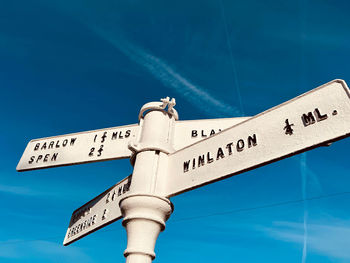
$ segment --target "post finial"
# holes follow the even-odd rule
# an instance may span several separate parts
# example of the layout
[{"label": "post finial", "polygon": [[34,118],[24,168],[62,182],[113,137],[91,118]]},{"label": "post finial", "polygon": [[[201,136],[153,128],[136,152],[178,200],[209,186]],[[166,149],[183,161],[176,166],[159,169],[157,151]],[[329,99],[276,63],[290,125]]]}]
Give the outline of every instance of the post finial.
[{"label": "post finial", "polygon": [[144,105],[143,106],[140,111],[139,116],[139,121],[143,116],[144,112],[151,110],[165,110],[167,107],[167,112],[175,118],[175,120],[178,120],[178,114],[174,107],[176,105],[176,101],[175,98],[169,99],[171,98],[167,96],[167,97],[161,99],[161,104],[158,102],[151,102]]}]

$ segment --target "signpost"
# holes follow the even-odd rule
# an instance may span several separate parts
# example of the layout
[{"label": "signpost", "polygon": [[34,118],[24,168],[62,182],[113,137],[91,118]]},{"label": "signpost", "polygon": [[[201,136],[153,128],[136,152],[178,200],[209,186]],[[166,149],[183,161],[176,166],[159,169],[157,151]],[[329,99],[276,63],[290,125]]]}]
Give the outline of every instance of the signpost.
[{"label": "signpost", "polygon": [[159,233],[165,229],[165,223],[173,211],[173,206],[168,198],[181,193],[258,167],[332,142],[350,136],[350,91],[343,80],[335,80],[253,117],[187,121],[178,121],[178,114],[174,108],[175,100],[163,99],[159,102],[146,103],[141,109],[138,124],[34,140],[29,143],[17,167],[17,171],[22,171],[122,158],[130,158],[134,167],[133,174],[129,176],[73,212],[64,241],[65,246],[123,217],[123,226],[127,229],[128,243],[124,255],[128,263],[150,262],[155,258],[154,247]]}]

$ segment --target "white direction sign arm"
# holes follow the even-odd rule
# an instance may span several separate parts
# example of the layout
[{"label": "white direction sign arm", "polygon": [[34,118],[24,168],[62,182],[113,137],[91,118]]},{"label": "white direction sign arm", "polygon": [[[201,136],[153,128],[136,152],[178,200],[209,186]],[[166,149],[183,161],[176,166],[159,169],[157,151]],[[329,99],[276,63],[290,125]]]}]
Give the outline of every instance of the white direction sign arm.
[{"label": "white direction sign arm", "polygon": [[65,238],[63,243],[65,246],[70,244],[95,231],[121,218],[122,214],[119,207],[119,201],[128,193],[130,189],[131,179],[131,175],[118,183],[90,201],[73,212]]},{"label": "white direction sign arm", "polygon": [[129,125],[110,128],[70,134],[33,140],[29,142],[17,166],[17,171],[25,171],[53,167],[101,161],[116,159],[126,158],[130,157],[132,153],[128,148],[129,141],[136,138],[140,127],[137,124]]},{"label": "white direction sign arm", "polygon": [[179,150],[196,142],[217,134],[223,130],[233,126],[250,118],[251,117],[236,117],[232,118],[228,118],[206,119],[193,120],[175,121],[175,129],[174,133],[173,146],[175,150]]},{"label": "white direction sign arm", "polygon": [[165,193],[169,197],[227,177],[235,175],[272,162],[319,146],[323,144],[341,139],[350,135],[350,94],[345,82],[341,80],[335,80],[273,108],[210,137],[169,155],[168,162],[168,176]]}]

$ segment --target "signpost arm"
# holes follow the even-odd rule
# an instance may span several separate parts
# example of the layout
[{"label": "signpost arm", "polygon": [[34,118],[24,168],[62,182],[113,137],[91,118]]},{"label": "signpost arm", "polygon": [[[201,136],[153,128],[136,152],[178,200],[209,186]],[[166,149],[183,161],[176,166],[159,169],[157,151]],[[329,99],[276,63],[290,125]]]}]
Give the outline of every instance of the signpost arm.
[{"label": "signpost arm", "polygon": [[[131,194],[121,199],[119,205],[124,218],[123,225],[126,229],[128,238],[127,247],[124,253],[127,263],[150,263],[155,258],[154,247],[159,233],[165,229],[165,222],[170,216],[173,210],[172,202],[165,198],[157,184],[164,181],[161,177],[165,178],[164,167],[166,159],[161,157],[174,151],[172,148],[172,137],[177,114],[174,108],[175,100],[169,101],[168,97],[162,103],[148,103],[141,108],[140,117],[142,126],[137,143],[133,142],[129,146],[134,153],[134,167],[130,189]],[[168,111],[164,110],[168,105]],[[143,115],[147,109],[147,112]]]}]

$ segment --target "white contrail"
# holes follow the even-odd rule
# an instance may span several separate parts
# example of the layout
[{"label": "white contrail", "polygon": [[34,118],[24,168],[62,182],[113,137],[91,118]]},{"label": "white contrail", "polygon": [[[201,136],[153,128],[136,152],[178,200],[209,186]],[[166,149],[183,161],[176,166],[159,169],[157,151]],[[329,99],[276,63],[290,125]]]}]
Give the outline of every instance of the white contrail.
[{"label": "white contrail", "polygon": [[302,153],[300,159],[300,168],[302,183],[302,197],[304,201],[303,203],[304,205],[304,212],[303,227],[304,231],[302,260],[302,263],[306,263],[307,253],[307,249],[308,231],[307,224],[308,214],[308,210],[306,198],[307,198],[306,193],[307,174],[306,157],[306,153]]},{"label": "white contrail", "polygon": [[242,101],[239,87],[238,83],[238,79],[236,66],[233,55],[233,51],[230,39],[230,33],[229,35],[228,25],[226,17],[225,10],[222,0],[219,0],[220,7],[223,21],[225,31],[226,35],[226,42],[227,44],[230,57],[232,73],[233,81],[235,88],[236,86],[237,96],[240,104],[240,108],[243,114],[244,114],[243,105]]},{"label": "white contrail", "polygon": [[208,92],[192,83],[187,79],[181,75],[172,67],[163,60],[153,55],[140,47],[133,44],[121,37],[116,37],[109,33],[95,27],[95,32],[108,41],[121,52],[133,61],[144,68],[162,83],[184,97],[188,101],[199,109],[207,113],[208,115],[217,116],[223,115],[228,117],[241,116],[242,114],[238,108],[229,105],[211,96]]}]

